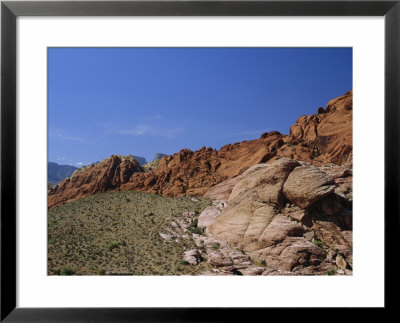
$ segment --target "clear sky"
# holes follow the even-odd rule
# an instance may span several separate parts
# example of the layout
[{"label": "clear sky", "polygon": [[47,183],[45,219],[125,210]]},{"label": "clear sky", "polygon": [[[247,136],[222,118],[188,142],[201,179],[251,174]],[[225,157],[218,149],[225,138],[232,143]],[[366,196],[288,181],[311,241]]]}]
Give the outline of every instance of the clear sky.
[{"label": "clear sky", "polygon": [[144,156],[150,162],[157,152],[172,154],[183,148],[196,150],[204,146],[218,149],[226,144],[258,138],[263,132],[275,130],[287,134],[291,126],[300,115],[316,113],[318,107],[323,106],[331,99],[343,94],[352,88],[352,48],[49,48],[48,53],[48,69],[49,161],[77,166],[88,164],[108,157],[113,154]]}]

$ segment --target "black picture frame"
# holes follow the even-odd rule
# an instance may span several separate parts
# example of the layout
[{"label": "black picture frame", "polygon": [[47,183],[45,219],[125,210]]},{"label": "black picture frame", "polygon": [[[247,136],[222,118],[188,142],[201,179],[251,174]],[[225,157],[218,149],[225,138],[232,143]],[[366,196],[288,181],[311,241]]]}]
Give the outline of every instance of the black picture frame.
[{"label": "black picture frame", "polygon": [[[392,242],[393,236],[399,233],[399,179],[400,151],[399,147],[400,67],[400,0],[362,1],[273,1],[263,0],[259,1],[84,1],[80,2],[36,1],[1,1],[1,279],[0,283],[1,295],[1,322],[144,322],[169,322],[238,321],[244,309],[218,308],[211,309],[157,308],[56,308],[17,308],[16,271],[16,99],[16,20],[18,16],[384,16],[385,22],[385,214],[385,309],[395,308],[396,304],[395,300],[390,298],[390,291],[398,285],[397,267],[394,262],[398,254],[396,244]],[[248,309],[250,316],[262,314],[264,309]]]}]

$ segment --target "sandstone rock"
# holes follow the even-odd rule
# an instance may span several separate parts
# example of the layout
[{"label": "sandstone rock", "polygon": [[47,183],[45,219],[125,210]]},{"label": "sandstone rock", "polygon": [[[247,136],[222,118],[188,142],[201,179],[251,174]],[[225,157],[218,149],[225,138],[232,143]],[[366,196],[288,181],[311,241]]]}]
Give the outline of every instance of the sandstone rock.
[{"label": "sandstone rock", "polygon": [[344,259],[341,255],[337,255],[335,261],[336,259],[336,264],[337,264],[339,268],[344,269],[342,270],[346,269],[347,265],[346,261]]},{"label": "sandstone rock", "polygon": [[183,212],[181,216],[175,219],[175,221],[183,231],[183,232],[187,232],[192,223],[194,218],[196,214],[193,212]]},{"label": "sandstone rock", "polygon": [[233,250],[229,252],[229,256],[232,260],[234,265],[247,265],[252,264],[251,259],[248,255],[245,254],[238,250],[234,250],[233,248]]},{"label": "sandstone rock", "polygon": [[304,210],[296,206],[287,205],[282,211],[282,215],[287,216],[297,221],[302,222],[306,218],[307,214],[306,210]]},{"label": "sandstone rock", "polygon": [[197,265],[201,260],[201,256],[198,250],[197,249],[193,249],[184,252],[184,260],[188,262],[192,265]]},{"label": "sandstone rock", "polygon": [[228,205],[226,200],[213,200],[212,205],[213,206],[214,206],[221,210],[227,206]]},{"label": "sandstone rock", "polygon": [[303,235],[306,240],[311,241],[314,239],[314,232],[312,231],[310,231],[303,234]]},{"label": "sandstone rock", "polygon": [[160,235],[162,239],[167,240],[167,241],[175,238],[175,237],[169,234],[161,233],[158,234]]},{"label": "sandstone rock", "polygon": [[250,276],[262,275],[266,268],[262,267],[253,266],[239,271],[244,275],[252,275]]},{"label": "sandstone rock", "polygon": [[259,238],[259,247],[263,248],[276,245],[281,242],[287,237],[301,237],[305,233],[305,229],[301,225],[294,221],[292,221],[286,217],[277,215],[273,219],[269,225],[265,229]]},{"label": "sandstone rock", "polygon": [[290,271],[298,267],[319,266],[327,254],[302,236],[306,231],[302,225],[286,216],[277,214],[277,210],[285,205],[282,195],[283,185],[290,173],[301,167],[299,163],[288,159],[281,159],[270,164],[266,167],[256,168],[243,175],[242,179],[235,186],[229,199],[230,205],[222,211],[220,216],[209,226],[209,233],[213,236],[227,241],[231,244],[241,246],[251,258],[260,261],[265,260],[270,269],[281,269]]},{"label": "sandstone rock", "polygon": [[320,169],[323,171],[333,179],[344,178],[349,177],[347,176],[352,176],[352,171],[349,167],[343,166],[333,165],[330,167],[324,167]]},{"label": "sandstone rock", "polygon": [[327,255],[326,259],[330,261],[333,261],[335,259],[336,253],[334,250],[330,249],[327,253]]},{"label": "sandstone rock", "polygon": [[233,265],[233,261],[228,257],[223,255],[220,251],[212,251],[214,252],[210,252],[207,256],[207,260],[212,266],[217,267],[231,266]]},{"label": "sandstone rock", "polygon": [[208,228],[209,225],[214,222],[215,219],[219,216],[221,212],[220,209],[214,206],[209,206],[211,207],[207,207],[200,215],[198,219],[198,227],[201,228],[205,229]]},{"label": "sandstone rock", "polygon": [[241,176],[240,175],[235,177],[228,180],[222,182],[216,185],[211,187],[206,193],[204,197],[212,199],[223,200],[227,201],[231,193],[233,188],[236,184],[241,178]]},{"label": "sandstone rock", "polygon": [[285,181],[294,168],[300,166],[300,165],[297,161],[286,158],[282,158],[275,162],[267,165],[257,165],[250,169],[247,174],[244,174],[242,178],[234,187],[228,201],[231,204],[237,196],[242,194],[247,191],[251,191],[254,189],[260,200],[266,203],[271,203],[277,205],[281,205],[284,201],[284,197],[282,193],[282,186]]},{"label": "sandstone rock", "polygon": [[[323,241],[330,246],[330,249],[341,252],[343,254],[347,257],[352,253],[352,237],[351,232],[341,229],[338,225],[331,221],[325,220],[318,220],[313,224],[312,229],[315,233],[316,240]],[[349,232],[350,234],[345,233]]]},{"label": "sandstone rock", "polygon": [[282,189],[283,184],[287,177],[294,167],[299,166],[298,162],[287,159],[283,159],[273,163],[267,167],[260,169],[248,174],[249,180],[246,176],[235,186],[230,198],[231,205],[224,209],[220,216],[208,227],[208,231],[211,235],[230,242],[231,243],[240,243],[246,246],[247,250],[260,248],[259,242],[259,238],[275,216],[275,209],[283,204],[284,200]]},{"label": "sandstone rock", "polygon": [[332,162],[336,164],[343,164],[351,160],[352,142],[352,90],[345,94],[328,102],[323,114],[320,109],[317,114],[298,118],[295,125],[291,126],[289,135],[285,142],[297,142],[302,144],[291,150],[285,145],[277,152],[283,156],[301,160],[306,160],[318,164]]},{"label": "sandstone rock", "polygon": [[[262,163],[270,163],[284,157],[300,160],[319,165],[333,162],[337,164],[346,164],[351,165],[352,157],[352,90],[341,97],[329,101],[323,113],[298,118],[297,123],[291,127],[289,136],[285,136],[276,131],[265,133],[258,139],[227,145],[218,150],[204,147],[194,152],[187,149],[183,149],[177,153],[170,156],[165,156],[147,172],[143,172],[139,164],[120,156],[112,156],[104,162],[81,169],[77,176],[66,179],[48,192],[48,204],[49,208],[62,204],[75,199],[105,191],[122,190],[137,190],[169,196],[181,196],[186,195],[201,196],[205,194],[209,198],[227,199],[233,186],[241,179],[240,175],[253,166]],[[347,197],[352,197],[346,192],[352,183],[347,183],[338,188],[337,194]]]},{"label": "sandstone rock", "polygon": [[268,266],[273,269],[282,269],[288,271],[292,271],[298,266],[306,267],[309,266],[318,266],[326,256],[325,252],[320,248],[314,245],[310,242],[301,237],[286,237],[285,239],[276,245],[270,246],[266,248],[249,253],[252,258],[265,259]]},{"label": "sandstone rock", "polygon": [[128,182],[134,173],[143,172],[143,170],[133,156],[126,156],[114,155],[96,164],[79,169],[74,172],[70,178],[67,178],[62,181],[51,190],[49,191],[48,198],[48,207],[50,208],[64,203],[68,201],[101,192],[116,190],[123,184]]},{"label": "sandstone rock", "polygon": [[[199,150],[194,152],[187,149],[183,149],[179,152],[170,156],[162,158],[157,167],[153,171],[133,176],[129,182],[121,186],[121,190],[142,190],[153,193],[170,196],[195,195],[204,195],[212,187],[228,179],[234,178],[242,173],[251,166],[256,164],[265,162],[274,156],[272,143],[273,144],[285,136],[277,133],[265,138],[227,145],[223,147],[218,151],[213,149],[204,147]],[[214,195],[221,193],[210,192],[207,196],[223,199],[224,195]]]},{"label": "sandstone rock", "polygon": [[293,170],[288,177],[283,187],[283,191],[286,197],[292,202],[302,208],[305,209],[309,207],[318,200],[334,192],[335,188],[333,184],[333,179],[314,166],[301,166]]}]

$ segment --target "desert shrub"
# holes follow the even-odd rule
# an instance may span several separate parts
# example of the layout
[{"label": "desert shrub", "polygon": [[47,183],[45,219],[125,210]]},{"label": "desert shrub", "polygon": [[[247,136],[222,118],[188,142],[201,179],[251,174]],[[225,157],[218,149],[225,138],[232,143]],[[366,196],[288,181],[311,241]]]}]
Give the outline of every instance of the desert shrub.
[{"label": "desert shrub", "polygon": [[98,274],[101,275],[105,275],[106,273],[105,269],[103,268],[99,268],[98,270]]},{"label": "desert shrub", "polygon": [[119,241],[113,241],[108,245],[108,249],[111,251],[114,249],[119,247],[120,243]]},{"label": "desert shrub", "polygon": [[71,268],[67,267],[65,267],[61,270],[60,274],[63,275],[73,275],[74,273],[74,272]]},{"label": "desert shrub", "polygon": [[190,263],[189,262],[185,260],[182,260],[178,263],[181,265],[189,265]]},{"label": "desert shrub", "polygon": [[331,275],[335,275],[336,273],[336,271],[334,269],[330,269],[325,273],[330,276]]},{"label": "desert shrub", "polygon": [[313,244],[314,242],[314,246],[315,245],[319,247],[321,247],[323,244],[323,242],[318,240],[314,240]]},{"label": "desert shrub", "polygon": [[202,229],[197,226],[198,224],[198,220],[197,218],[193,220],[189,228],[189,230],[191,233],[200,234],[198,235],[203,235],[203,229]]}]

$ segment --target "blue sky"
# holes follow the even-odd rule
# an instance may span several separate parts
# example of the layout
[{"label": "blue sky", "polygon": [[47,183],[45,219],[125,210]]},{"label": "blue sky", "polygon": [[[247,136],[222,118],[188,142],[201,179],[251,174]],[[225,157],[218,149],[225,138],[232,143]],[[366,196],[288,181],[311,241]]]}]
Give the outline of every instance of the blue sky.
[{"label": "blue sky", "polygon": [[172,154],[183,148],[196,150],[204,146],[218,149],[226,144],[259,138],[262,132],[276,130],[286,134],[291,126],[300,115],[316,113],[318,106],[324,106],[331,99],[341,95],[352,88],[352,48],[48,48],[48,79],[49,161],[80,166],[106,158],[113,154],[144,156],[150,162],[157,152]]}]

